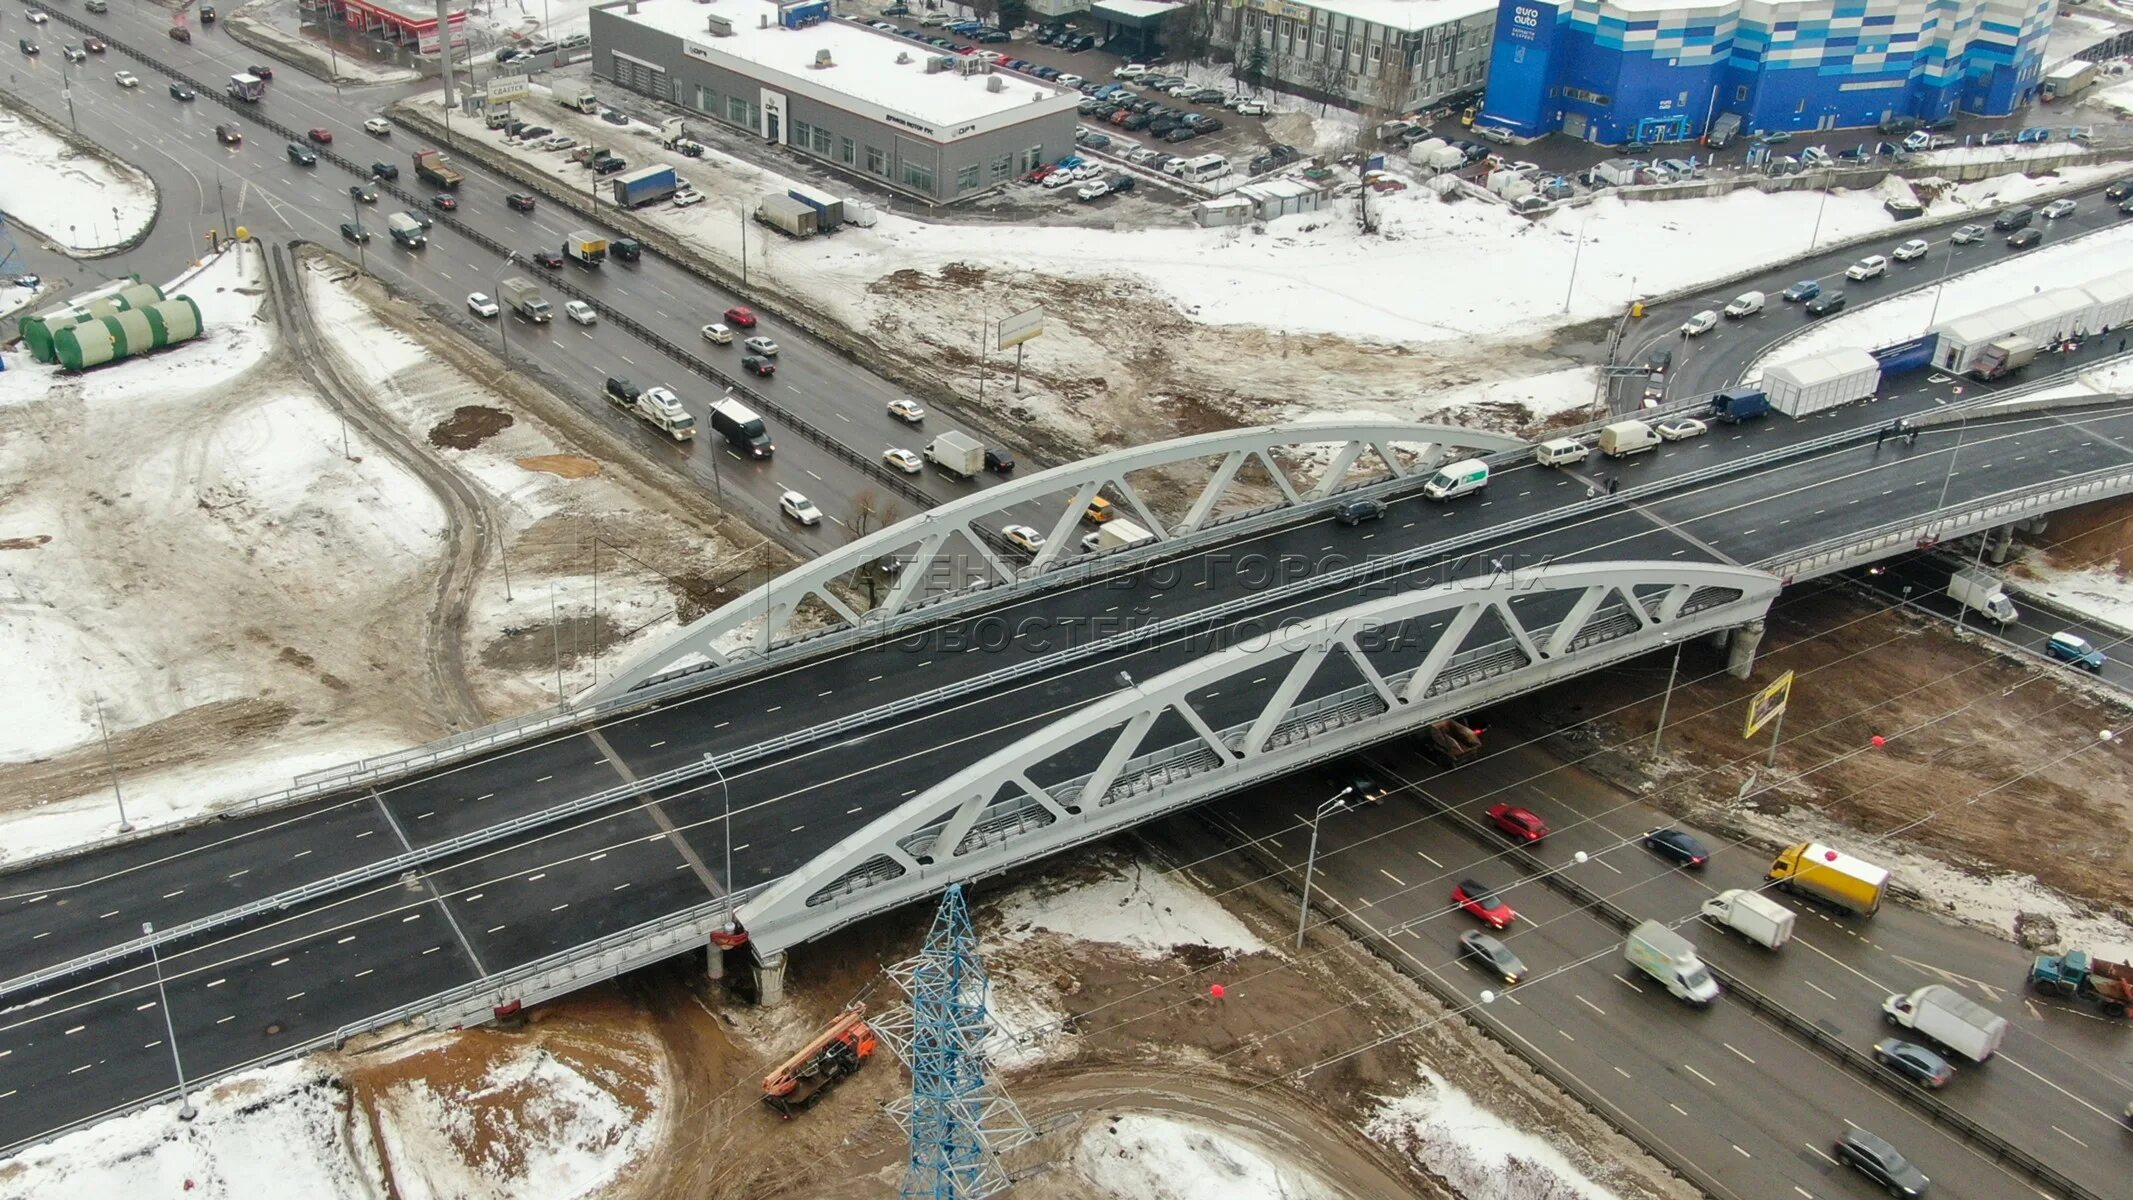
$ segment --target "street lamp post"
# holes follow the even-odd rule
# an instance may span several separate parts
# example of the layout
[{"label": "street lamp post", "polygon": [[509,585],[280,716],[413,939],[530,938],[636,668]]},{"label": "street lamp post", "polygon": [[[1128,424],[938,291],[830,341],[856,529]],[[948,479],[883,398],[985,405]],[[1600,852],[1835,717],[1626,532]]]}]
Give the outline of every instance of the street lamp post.
[{"label": "street lamp post", "polygon": [[730,933],[736,928],[736,917],[733,899],[735,889],[732,870],[733,838],[731,824],[731,806],[730,787],[713,753],[704,755],[705,764],[711,768],[721,784],[723,801],[724,857],[724,872],[720,880],[726,899],[724,929]]},{"label": "street lamp post", "polygon": [[1673,658],[1652,745],[1651,756],[1655,761],[1660,753],[1662,737],[1670,706],[1671,693],[1674,688],[1685,643],[1677,641],[1675,645],[1676,652]]},{"label": "street lamp post", "polygon": [[1825,172],[1814,227],[1811,236],[1809,249],[1810,253],[1814,250],[1819,238],[1819,228],[1824,216],[1829,190],[1829,185],[1833,177],[1833,169]]},{"label": "street lamp post", "polygon": [[1303,890],[1296,941],[1296,949],[1301,951],[1307,926],[1313,874],[1320,822],[1327,814],[1346,808],[1346,797],[1354,791],[1353,786],[1344,788],[1319,806],[1312,819]]},{"label": "street lamp post", "polygon": [[149,939],[149,945],[159,997],[159,1006],[162,1010],[181,1099],[181,1107],[178,1114],[180,1121],[192,1121],[197,1115],[197,1110],[190,1102],[179,1050],[176,1041],[173,1021],[160,964],[160,957],[152,922],[143,922],[142,934]]},{"label": "street lamp post", "polygon": [[1926,329],[1930,331],[1937,320],[1937,311],[1945,290],[1946,283],[1952,270],[1952,260],[1956,243],[1951,235],[1948,241],[1942,278],[1936,286],[1928,323]]},{"label": "street lamp post", "polygon": [[135,827],[126,817],[119,775],[108,734],[108,729],[98,694],[94,700],[104,752],[112,781],[119,819],[117,833],[124,834],[133,832]]},{"label": "street lamp post", "polygon": [[515,252],[507,252],[498,268],[497,285],[494,300],[498,307],[498,323],[501,347],[501,357],[508,363],[508,324],[511,314],[511,309],[504,301],[501,290],[502,272],[515,263],[516,259]]}]

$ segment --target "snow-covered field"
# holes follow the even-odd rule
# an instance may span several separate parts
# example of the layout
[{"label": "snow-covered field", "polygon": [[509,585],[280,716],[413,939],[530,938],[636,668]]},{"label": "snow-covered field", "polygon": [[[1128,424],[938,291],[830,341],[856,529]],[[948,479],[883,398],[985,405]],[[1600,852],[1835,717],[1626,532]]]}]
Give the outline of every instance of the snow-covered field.
[{"label": "snow-covered field", "polygon": [[[1890,345],[1926,332],[1932,325],[1975,313],[2046,287],[2077,286],[2086,281],[2133,267],[2133,226],[2115,226],[2063,244],[2049,241],[2032,251],[1950,279],[1944,286],[1932,286],[1824,320],[1767,354],[1747,374],[1752,380],[1770,363],[1787,362],[1846,347],[1871,348]],[[1942,244],[1925,258],[1909,264],[1893,263],[1889,278],[1881,283],[1847,285],[1856,292],[1886,291],[1940,277],[1950,262],[1951,247]],[[1963,270],[1965,247],[1952,247],[1954,269]]]},{"label": "snow-covered field", "polygon": [[1103,1200],[1344,1200],[1347,1192],[1279,1160],[1266,1150],[1219,1130],[1155,1114],[1125,1112],[1087,1129],[1074,1147],[1072,1161],[1082,1180]]},{"label": "snow-covered field", "polygon": [[[145,229],[155,216],[158,200],[154,183],[141,171],[116,159],[83,153],[36,123],[14,112],[0,110],[0,164],[15,164],[0,171],[0,212],[31,228],[73,257],[87,257],[119,247]],[[39,164],[33,171],[24,164]]]},{"label": "snow-covered field", "polygon": [[1613,1200],[1612,1193],[1592,1181],[1560,1149],[1544,1139],[1511,1126],[1454,1085],[1425,1068],[1422,1087],[1404,1095],[1386,1098],[1364,1129],[1369,1136],[1414,1156],[1464,1200]]},{"label": "snow-covered field", "polygon": [[[2022,572],[2008,575],[2008,586],[2018,592],[2034,594],[2057,605],[2133,636],[2133,583],[2122,570],[2110,565],[2076,569],[2055,567],[2038,561],[2032,556],[2024,561]],[[2129,650],[2117,649],[2110,656],[2122,659],[2129,656]]]}]

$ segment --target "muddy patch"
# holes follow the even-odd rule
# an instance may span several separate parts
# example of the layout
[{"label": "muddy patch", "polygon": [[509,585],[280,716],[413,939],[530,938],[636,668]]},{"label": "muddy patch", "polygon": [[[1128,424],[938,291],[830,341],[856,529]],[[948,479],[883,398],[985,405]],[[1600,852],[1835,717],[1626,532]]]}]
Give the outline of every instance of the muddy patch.
[{"label": "muddy patch", "polygon": [[488,406],[467,405],[458,407],[452,416],[432,427],[427,436],[431,445],[440,448],[470,450],[511,426],[515,420],[510,414]]},{"label": "muddy patch", "polygon": [[523,457],[516,460],[516,465],[526,470],[551,474],[567,479],[580,479],[592,477],[599,473],[600,468],[597,462],[584,456],[568,454],[553,454]]}]

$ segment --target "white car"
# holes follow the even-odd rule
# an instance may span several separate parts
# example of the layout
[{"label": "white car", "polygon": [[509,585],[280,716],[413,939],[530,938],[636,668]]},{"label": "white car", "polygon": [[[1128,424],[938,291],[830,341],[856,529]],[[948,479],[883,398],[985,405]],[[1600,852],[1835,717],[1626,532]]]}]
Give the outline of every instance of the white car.
[{"label": "white car", "polygon": [[1898,246],[1891,254],[1896,261],[1912,261],[1923,257],[1930,251],[1930,245],[1925,239],[1911,239]]},{"label": "white car", "polygon": [[1077,199],[1086,202],[1099,198],[1109,193],[1110,189],[1109,183],[1103,180],[1097,180],[1082,185],[1076,192]]},{"label": "white car", "polygon": [[727,326],[721,323],[714,323],[701,326],[701,333],[704,339],[713,343],[723,345],[731,344],[734,339],[733,331]]},{"label": "white car", "polygon": [[923,421],[925,414],[923,407],[911,399],[903,398],[890,401],[887,405],[887,412],[892,417],[909,424],[917,424]]},{"label": "white car", "polygon": [[2040,209],[2040,215],[2047,219],[2056,219],[2070,215],[2076,211],[2077,207],[2076,202],[2070,199],[2060,199],[2047,204]]},{"label": "white car", "polygon": [[115,82],[122,88],[138,88],[140,81],[131,71],[122,70],[115,74]]},{"label": "white car", "polygon": [[1235,112],[1240,115],[1251,115],[1262,116],[1267,114],[1269,110],[1265,102],[1257,99],[1246,99],[1234,105]]},{"label": "white car", "polygon": [[1682,333],[1691,337],[1699,336],[1715,328],[1719,322],[1718,314],[1711,310],[1704,310],[1695,314],[1682,324],[1680,328]]},{"label": "white car", "polygon": [[1043,179],[1043,185],[1047,190],[1065,187],[1080,181],[1073,171],[1062,168],[1054,171]]},{"label": "white car", "polygon": [[779,502],[780,510],[789,517],[806,526],[819,525],[823,518],[821,512],[808,497],[801,493],[789,490],[782,493]]},{"label": "white car", "polygon": [[772,339],[765,336],[755,336],[747,339],[742,343],[743,348],[753,353],[768,356],[776,356],[779,352],[779,345]]},{"label": "white car", "polygon": [[1066,73],[1058,76],[1054,81],[1062,87],[1077,88],[1087,80],[1078,74]]},{"label": "white car", "polygon": [[901,448],[889,448],[884,451],[883,458],[885,462],[907,474],[919,474],[922,469],[922,461],[919,455],[910,450]]},{"label": "white car", "polygon": [[674,206],[679,207],[689,207],[700,203],[705,199],[701,193],[694,190],[685,190],[676,192],[672,199]]},{"label": "white car", "polygon": [[391,132],[391,125],[385,119],[373,117],[364,121],[362,127],[368,133],[378,136],[388,136]]},{"label": "white car", "polygon": [[39,24],[43,24],[48,21],[48,17],[46,13],[38,10],[30,10],[26,15],[26,19],[32,23]]},{"label": "white car", "polygon": [[541,139],[536,144],[537,149],[549,151],[560,151],[574,147],[577,143],[575,138],[566,134],[554,134]]},{"label": "white car", "polygon": [[1032,527],[1020,524],[1010,524],[1002,527],[1002,534],[1008,541],[1024,551],[1033,555],[1041,551],[1044,543],[1042,535]]},{"label": "white car", "polygon": [[1856,281],[1861,281],[1885,275],[1888,265],[1888,260],[1882,256],[1875,255],[1866,257],[1848,267],[1845,272],[1847,278]]},{"label": "white car", "polygon": [[1135,63],[1129,63],[1114,69],[1113,77],[1122,80],[1133,80],[1138,79],[1150,73],[1151,68],[1147,64]]},{"label": "white car", "polygon": [[1104,172],[1104,167],[1094,163],[1084,163],[1074,169],[1075,178],[1082,181],[1090,181],[1100,178]]},{"label": "white car", "polygon": [[1677,418],[1657,424],[1655,431],[1663,441],[1679,441],[1702,436],[1709,429],[1705,422],[1694,418]]},{"label": "white car", "polygon": [[468,294],[466,302],[469,310],[479,317],[489,318],[498,317],[500,310],[498,304],[485,293],[476,292]]},{"label": "white car", "polygon": [[582,301],[573,300],[564,304],[564,311],[569,318],[580,325],[594,325],[598,319],[597,313],[592,306]]}]

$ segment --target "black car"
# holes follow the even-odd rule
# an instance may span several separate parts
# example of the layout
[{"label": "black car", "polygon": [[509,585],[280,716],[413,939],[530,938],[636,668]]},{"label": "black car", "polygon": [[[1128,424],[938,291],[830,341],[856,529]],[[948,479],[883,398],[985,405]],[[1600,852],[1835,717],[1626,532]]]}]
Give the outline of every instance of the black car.
[{"label": "black car", "polygon": [[599,161],[594,167],[595,175],[602,176],[619,172],[627,168],[628,164],[626,160],[618,157],[611,157]]},{"label": "black car", "polygon": [[772,375],[776,368],[776,360],[768,356],[760,355],[746,355],[741,360],[741,366],[746,370],[760,377],[766,377]]},{"label": "black car", "polygon": [[311,167],[317,164],[317,155],[309,147],[299,143],[292,142],[287,145],[286,149],[287,157],[293,162],[300,166]]},{"label": "black car", "polygon": [[1383,501],[1372,498],[1356,498],[1344,502],[1334,509],[1335,519],[1341,524],[1351,526],[1358,525],[1365,521],[1381,519],[1387,513],[1387,506]]},{"label": "black car", "polygon": [[397,180],[400,174],[399,169],[395,164],[384,162],[373,162],[370,169],[372,177],[388,180]]},{"label": "black car", "polygon": [[22,38],[17,41],[22,54],[33,56],[38,55],[42,52],[39,46],[27,38]]},{"label": "black car", "polygon": [[1163,135],[1163,140],[1172,143],[1180,143],[1199,136],[1198,131],[1190,125],[1180,125]]},{"label": "black car", "polygon": [[600,115],[602,120],[608,123],[620,126],[629,124],[629,117],[618,110],[607,109],[602,111]]},{"label": "black car", "polygon": [[1382,802],[1390,792],[1376,777],[1365,770],[1350,766],[1339,766],[1327,772],[1325,781],[1336,793],[1345,790],[1347,794],[1341,798],[1351,806],[1375,805]]},{"label": "black car", "polygon": [[2133,196],[2133,179],[2123,179],[2114,182],[2106,188],[2104,195],[2107,200],[2114,201],[2121,201]]},{"label": "black car", "polygon": [[270,67],[263,65],[252,65],[247,68],[248,73],[263,81],[271,81],[275,75]]},{"label": "black car", "polygon": [[1119,122],[1121,128],[1131,131],[1138,131],[1145,130],[1151,123],[1151,118],[1145,113],[1135,113],[1126,117],[1123,121]]},{"label": "black car", "polygon": [[430,204],[441,211],[456,211],[458,204],[456,197],[448,194],[439,194],[431,197]]},{"label": "black car", "polygon": [[1662,377],[1670,370],[1673,356],[1671,348],[1662,346],[1653,349],[1647,357],[1647,369],[1653,377]]},{"label": "black car", "polygon": [[1133,190],[1136,184],[1135,178],[1127,174],[1120,174],[1107,179],[1109,191],[1113,195]]},{"label": "black car", "polygon": [[242,143],[242,130],[232,122],[215,125],[215,132],[219,142],[226,145],[236,145]]},{"label": "black car", "polygon": [[530,253],[528,258],[544,268],[557,269],[561,268],[564,263],[563,255],[558,251],[543,248]]},{"label": "black car", "polygon": [[1083,35],[1072,39],[1062,47],[1072,52],[1079,52],[1089,50],[1095,46],[1095,37],[1088,35]]},{"label": "black car", "polygon": [[361,203],[374,204],[378,202],[378,193],[375,187],[359,184],[349,186],[348,191],[353,199]]},{"label": "black car", "polygon": [[1916,1083],[1930,1089],[1937,1089],[1943,1086],[1953,1077],[1954,1069],[1942,1056],[1923,1046],[1891,1037],[1878,1043],[1874,1046],[1874,1055],[1879,1062]]},{"label": "black car", "polygon": [[1200,116],[1188,118],[1188,123],[1200,134],[1209,134],[1219,131],[1223,126],[1223,122],[1218,118],[1210,116]]},{"label": "black car", "polygon": [[357,224],[345,222],[340,224],[340,232],[344,239],[358,243],[368,243],[371,239],[370,233]]},{"label": "black car", "polygon": [[2130,199],[2119,206],[2119,211],[2122,216],[2133,216],[2133,199]]},{"label": "black car", "polygon": [[1042,79],[1049,81],[1056,80],[1063,72],[1048,66],[1038,67],[1033,74]]},{"label": "black car", "polygon": [[989,44],[1005,44],[1011,42],[1011,35],[1003,31],[997,30],[987,30],[978,34],[975,39],[978,43]]},{"label": "black car", "polygon": [[172,83],[168,89],[170,96],[175,99],[182,101],[193,101],[196,97],[196,93],[188,86],[181,83]]},{"label": "black car", "polygon": [[1843,292],[1826,292],[1806,303],[1804,310],[1809,317],[1821,317],[1840,311],[1845,307],[1846,298]]},{"label": "black car", "polygon": [[1016,461],[1007,451],[999,449],[986,449],[984,456],[984,465],[986,470],[1003,475],[1012,473],[1016,467]]},{"label": "black car", "polygon": [[1854,1168],[1894,1196],[1908,1199],[1924,1196],[1930,1180],[1888,1142],[1876,1135],[1858,1128],[1849,1128],[1839,1137],[1832,1155],[1839,1162]]},{"label": "black car", "polygon": [[2020,250],[2034,247],[2040,243],[2043,236],[2042,231],[2032,228],[2017,231],[2006,239],[2006,245],[2012,249]]},{"label": "black car", "polygon": [[1679,865],[1695,868],[1702,868],[1708,861],[1709,851],[1699,839],[1679,829],[1654,829],[1645,834],[1642,841],[1645,848]]},{"label": "black car", "polygon": [[623,402],[634,402],[640,394],[640,389],[626,378],[608,377],[605,381],[605,391],[610,398]]},{"label": "black car", "polygon": [[530,194],[518,192],[507,193],[505,199],[508,207],[514,210],[524,212],[531,212],[535,210],[537,200]]}]

